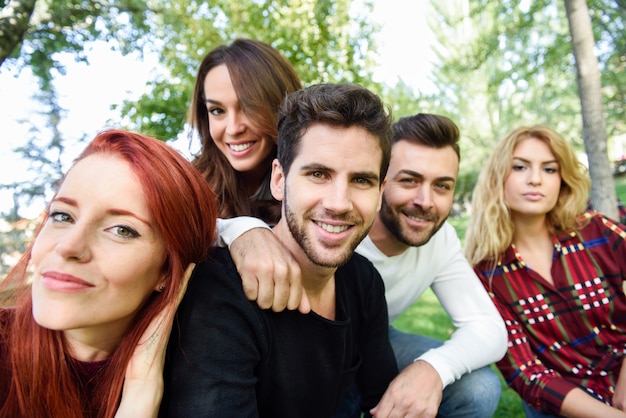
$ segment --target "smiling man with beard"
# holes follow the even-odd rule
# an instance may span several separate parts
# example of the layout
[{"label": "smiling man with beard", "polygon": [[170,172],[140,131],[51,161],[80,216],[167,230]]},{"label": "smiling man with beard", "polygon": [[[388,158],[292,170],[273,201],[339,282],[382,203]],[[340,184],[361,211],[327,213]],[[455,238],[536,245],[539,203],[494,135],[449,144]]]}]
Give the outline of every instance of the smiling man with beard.
[{"label": "smiling man with beard", "polygon": [[453,227],[446,220],[451,211],[460,158],[458,127],[449,119],[440,115],[419,114],[402,118],[393,125],[392,153],[381,208],[366,239],[356,249],[374,264],[384,280],[390,323],[414,303],[429,286],[457,328],[446,343],[428,337],[402,332],[390,326],[389,334],[400,372],[390,385],[377,410],[377,416],[388,416],[390,411],[404,411],[409,417],[490,417],[496,409],[501,393],[499,378],[489,369],[489,364],[499,360],[506,351],[506,331],[502,320],[463,254],[460,241]]},{"label": "smiling man with beard", "polygon": [[391,118],[379,97],[363,87],[347,84],[321,84],[288,95],[281,108],[278,125],[278,157],[273,161],[270,186],[273,196],[282,203],[282,217],[271,232],[299,264],[303,287],[310,304],[310,312],[264,310],[246,299],[239,274],[226,249],[216,250],[213,260],[197,265],[181,304],[170,342],[164,376],[165,388],[161,414],[174,417],[331,417],[347,391],[354,385],[362,396],[359,408],[367,417],[398,372],[388,335],[388,319],[382,279],[370,262],[353,251],[367,234],[377,213],[391,151]]}]

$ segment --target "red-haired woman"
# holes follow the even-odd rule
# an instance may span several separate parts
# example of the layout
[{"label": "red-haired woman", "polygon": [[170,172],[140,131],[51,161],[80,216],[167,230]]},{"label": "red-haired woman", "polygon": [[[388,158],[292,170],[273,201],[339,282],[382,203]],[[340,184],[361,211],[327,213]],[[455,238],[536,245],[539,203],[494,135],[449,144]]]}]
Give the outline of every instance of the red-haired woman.
[{"label": "red-haired woman", "polygon": [[190,273],[190,266],[204,259],[214,240],[217,209],[215,197],[203,177],[179,153],[160,141],[127,131],[109,130],[96,136],[66,175],[50,204],[33,241],[17,265],[0,286],[0,417],[65,417],[156,416],[162,393],[162,364],[172,319]]}]

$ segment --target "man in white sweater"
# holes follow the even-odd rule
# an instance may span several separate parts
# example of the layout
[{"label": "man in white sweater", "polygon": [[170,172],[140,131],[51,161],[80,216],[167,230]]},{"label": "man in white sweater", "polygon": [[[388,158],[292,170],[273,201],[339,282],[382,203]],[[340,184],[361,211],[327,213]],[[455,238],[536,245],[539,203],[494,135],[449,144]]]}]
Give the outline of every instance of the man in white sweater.
[{"label": "man in white sweater", "polygon": [[[489,417],[495,412],[501,391],[499,379],[488,366],[506,353],[507,336],[503,321],[462,253],[460,241],[453,227],[445,221],[451,210],[459,165],[458,128],[450,119],[438,115],[418,114],[395,122],[392,154],[384,191],[382,206],[368,235],[356,250],[374,264],[384,280],[390,323],[416,301],[430,286],[457,329],[447,341],[443,342],[424,336],[402,332],[390,326],[390,338],[401,373],[392,381],[375,411],[377,417],[398,416],[417,417]],[[306,299],[300,304],[299,273],[289,260],[285,260],[265,232],[248,233],[233,241],[242,231],[258,225],[250,218],[240,218],[220,225],[220,238],[231,243],[231,253],[240,269],[248,298],[255,299],[263,307],[278,310],[289,308],[308,309]],[[358,402],[358,393],[350,393],[337,416],[351,416],[352,402]]]}]

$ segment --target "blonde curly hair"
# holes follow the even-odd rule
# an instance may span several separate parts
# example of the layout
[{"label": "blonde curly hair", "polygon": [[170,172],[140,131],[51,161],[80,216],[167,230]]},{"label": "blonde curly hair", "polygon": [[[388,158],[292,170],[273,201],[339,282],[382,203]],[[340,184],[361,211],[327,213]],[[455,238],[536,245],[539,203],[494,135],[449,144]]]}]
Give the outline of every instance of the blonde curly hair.
[{"label": "blonde curly hair", "polygon": [[561,187],[556,205],[547,215],[548,226],[554,231],[572,231],[581,227],[578,217],[586,208],[591,183],[586,168],[578,159],[569,143],[558,133],[545,125],[521,126],[514,130],[498,143],[479,176],[472,198],[472,213],[466,234],[465,254],[472,267],[485,260],[496,262],[513,240],[515,232],[508,207],[504,198],[504,184],[511,170],[514,150],[518,143],[529,138],[538,139],[546,143],[558,161],[561,180]]}]

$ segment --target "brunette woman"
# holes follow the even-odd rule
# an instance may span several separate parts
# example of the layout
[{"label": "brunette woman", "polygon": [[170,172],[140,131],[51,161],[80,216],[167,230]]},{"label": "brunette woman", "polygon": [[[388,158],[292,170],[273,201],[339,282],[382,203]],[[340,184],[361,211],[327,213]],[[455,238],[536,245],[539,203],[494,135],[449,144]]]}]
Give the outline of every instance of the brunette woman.
[{"label": "brunette woman", "polygon": [[189,115],[189,124],[199,134],[202,144],[202,151],[192,162],[203,174],[218,197],[220,218],[228,218],[245,215],[260,217],[273,225],[278,220],[280,204],[270,195],[269,184],[271,162],[276,156],[277,116],[280,105],[286,95],[300,89],[301,83],[291,64],[276,50],[269,45],[259,41],[247,39],[238,39],[230,44],[215,48],[204,57],[198,70]]}]

